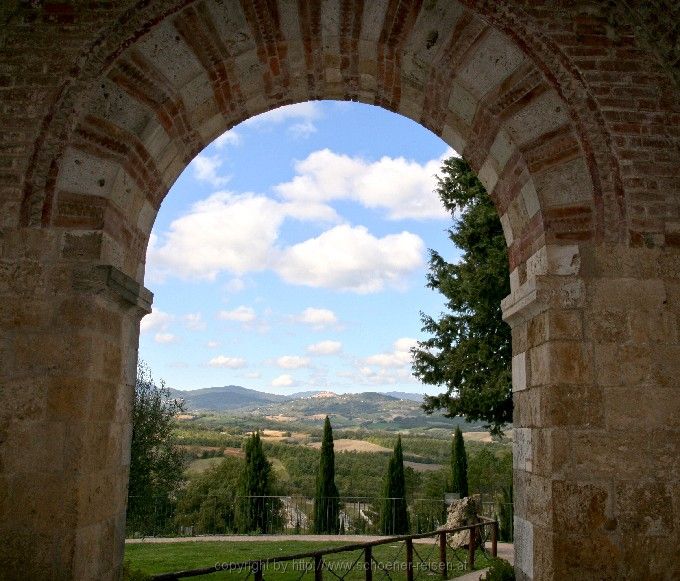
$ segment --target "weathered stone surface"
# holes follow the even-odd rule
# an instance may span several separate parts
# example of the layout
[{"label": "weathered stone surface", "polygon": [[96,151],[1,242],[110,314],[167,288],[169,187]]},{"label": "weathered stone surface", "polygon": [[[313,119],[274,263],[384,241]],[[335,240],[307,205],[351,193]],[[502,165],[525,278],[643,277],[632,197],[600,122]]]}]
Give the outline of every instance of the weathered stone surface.
[{"label": "weathered stone surface", "polygon": [[[446,522],[442,528],[454,528],[474,524],[480,522],[478,515],[481,514],[481,499],[478,494],[460,499],[453,500],[447,510],[447,518]],[[447,535],[447,541],[450,547],[463,547],[468,545],[470,541],[470,531],[465,530]]]}]

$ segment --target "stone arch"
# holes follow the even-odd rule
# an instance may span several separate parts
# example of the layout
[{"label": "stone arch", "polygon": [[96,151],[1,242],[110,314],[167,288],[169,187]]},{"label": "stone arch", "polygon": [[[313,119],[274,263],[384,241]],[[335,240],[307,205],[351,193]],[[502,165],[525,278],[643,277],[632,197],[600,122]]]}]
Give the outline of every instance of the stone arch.
[{"label": "stone arch", "polygon": [[[42,577],[113,578],[120,566],[129,430],[129,396],[134,377],[139,320],[152,300],[142,286],[144,253],[155,214],[176,176],[207,143],[241,120],[281,105],[321,98],[356,100],[398,111],[432,130],[469,159],[495,200],[509,246],[512,294],[504,301],[505,316],[513,327],[513,379],[516,413],[515,485],[517,500],[517,563],[520,579],[600,578],[611,570],[635,579],[662,573],[644,557],[650,549],[664,563],[675,545],[648,528],[635,533],[636,523],[666,519],[652,499],[641,507],[633,498],[644,489],[630,470],[635,465],[657,498],[667,499],[676,523],[680,509],[669,500],[680,484],[677,470],[665,460],[644,460],[651,442],[663,438],[670,455],[680,449],[677,419],[668,413],[679,408],[671,388],[677,352],[678,201],[680,186],[674,157],[679,147],[680,98],[676,89],[625,23],[612,25],[605,10],[582,3],[559,11],[549,3],[336,0],[319,4],[279,0],[166,0],[132,3],[86,15],[64,6],[15,7],[6,20],[18,30],[27,18],[40,23],[32,38],[44,39],[56,22],[67,63],[44,82],[47,99],[37,105],[30,148],[15,157],[1,208],[3,279],[7,398],[20,402],[0,427],[3,477],[11,504],[31,510],[2,518],[7,560]],[[625,403],[637,388],[647,396],[631,416],[649,425],[643,437],[629,439]],[[25,436],[36,441],[28,450],[34,466],[16,451]],[[16,108],[33,103],[31,93],[9,95]],[[35,516],[42,511],[56,515],[47,525]],[[583,539],[604,549],[591,555]],[[25,556],[36,542],[42,548],[35,557]],[[613,449],[622,459],[607,458]]]}]

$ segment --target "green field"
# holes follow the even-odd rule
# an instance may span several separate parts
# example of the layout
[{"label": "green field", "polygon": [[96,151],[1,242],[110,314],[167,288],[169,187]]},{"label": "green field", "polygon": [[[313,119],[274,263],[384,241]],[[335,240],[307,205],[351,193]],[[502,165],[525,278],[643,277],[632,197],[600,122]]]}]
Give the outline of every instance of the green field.
[{"label": "green field", "polygon": [[[153,574],[212,566],[217,563],[236,562],[309,552],[349,544],[341,542],[277,541],[257,541],[251,542],[198,542],[126,544],[125,561],[131,571]],[[405,543],[390,543],[373,548],[373,556],[377,563],[373,566],[384,569],[374,569],[374,579],[405,579]],[[264,578],[279,581],[310,581],[314,579],[311,559],[269,565],[264,571]],[[345,579],[355,581],[364,579],[363,554],[360,550],[330,555],[324,558],[327,566],[340,576],[346,575]],[[420,557],[414,556],[414,569],[415,579],[441,579],[438,569],[438,547],[433,544],[415,544],[415,550]],[[448,554],[449,571],[452,578],[463,571],[467,552],[461,549],[455,553],[449,549]],[[196,577],[192,579],[245,581],[250,571],[244,570],[233,572],[223,572]],[[483,568],[489,562],[483,552],[477,551],[476,568]],[[332,572],[324,571],[326,579],[338,579]]]}]

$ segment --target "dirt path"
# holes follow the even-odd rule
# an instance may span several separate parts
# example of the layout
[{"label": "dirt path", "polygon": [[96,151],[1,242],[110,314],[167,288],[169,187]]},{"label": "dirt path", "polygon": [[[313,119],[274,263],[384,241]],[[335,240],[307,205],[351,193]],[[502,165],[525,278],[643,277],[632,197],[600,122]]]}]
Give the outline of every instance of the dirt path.
[{"label": "dirt path", "polygon": [[[385,537],[373,535],[278,535],[207,535],[205,536],[183,537],[164,538],[160,537],[150,537],[135,539],[126,539],[126,543],[130,544],[145,543],[166,543],[189,542],[278,542],[305,541],[330,542],[335,541],[363,543],[378,540]],[[413,542],[432,542],[433,539],[417,539]]]},{"label": "dirt path", "polygon": [[[374,535],[208,535],[204,536],[163,538],[150,537],[135,539],[126,539],[126,544],[152,543],[208,542],[280,542],[303,541],[330,542],[339,541],[361,543],[379,540],[385,537]],[[512,543],[498,542],[498,556],[512,563],[514,562],[514,551]],[[426,544],[434,542],[433,538],[414,539],[414,543]]]}]

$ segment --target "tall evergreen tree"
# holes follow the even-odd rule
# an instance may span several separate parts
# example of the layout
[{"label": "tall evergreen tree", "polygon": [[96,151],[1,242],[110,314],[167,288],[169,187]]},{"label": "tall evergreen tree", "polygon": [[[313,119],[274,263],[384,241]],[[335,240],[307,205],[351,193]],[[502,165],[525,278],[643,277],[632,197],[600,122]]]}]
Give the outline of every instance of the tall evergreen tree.
[{"label": "tall evergreen tree", "polygon": [[328,416],[325,417],[320,460],[316,481],[316,491],[314,505],[314,532],[318,534],[324,533],[329,534],[337,534],[339,529],[339,506],[338,491],[335,481],[335,462],[332,429]]},{"label": "tall evergreen tree", "polygon": [[158,526],[165,527],[164,518],[157,515],[171,516],[175,497],[184,480],[185,463],[183,453],[176,445],[173,430],[175,417],[185,409],[182,401],[171,398],[169,390],[162,380],[156,383],[148,366],[141,360],[138,364],[132,415],[132,430],[128,495],[127,524],[131,531],[146,534],[154,534]]},{"label": "tall evergreen tree", "polygon": [[271,495],[272,476],[271,467],[265,456],[259,432],[255,432],[245,441],[245,465],[240,481],[239,523],[241,532],[267,532],[271,528],[269,524],[270,516],[266,497]]},{"label": "tall evergreen tree", "polygon": [[384,535],[408,533],[409,528],[406,498],[406,491],[401,437],[399,436],[388,465],[388,470],[385,483],[383,506],[381,513],[381,530]]},{"label": "tall evergreen tree", "polygon": [[485,189],[465,160],[457,156],[446,159],[438,183],[437,192],[447,210],[457,218],[449,233],[450,241],[463,251],[462,260],[450,264],[438,253],[431,250],[427,286],[441,293],[446,300],[447,311],[437,319],[421,313],[423,329],[430,337],[413,349],[413,372],[423,383],[441,386],[446,390],[437,396],[426,396],[424,407],[428,413],[441,409],[450,418],[461,414],[471,421],[484,420],[494,434],[499,434],[504,424],[512,421],[511,354],[510,328],[502,319],[500,302],[510,292],[507,248],[498,213]]},{"label": "tall evergreen tree", "polygon": [[460,494],[460,499],[468,496],[467,458],[463,436],[459,426],[457,426],[455,432],[452,444],[451,464],[452,492]]}]

